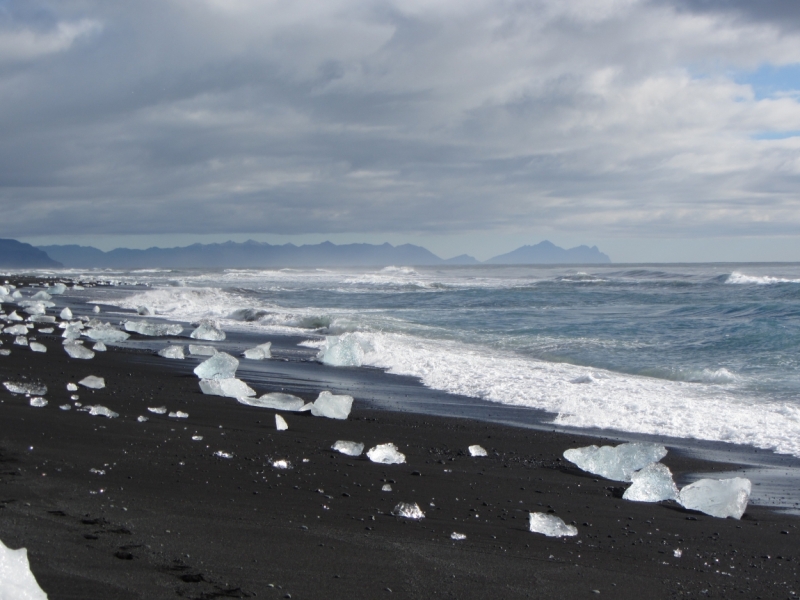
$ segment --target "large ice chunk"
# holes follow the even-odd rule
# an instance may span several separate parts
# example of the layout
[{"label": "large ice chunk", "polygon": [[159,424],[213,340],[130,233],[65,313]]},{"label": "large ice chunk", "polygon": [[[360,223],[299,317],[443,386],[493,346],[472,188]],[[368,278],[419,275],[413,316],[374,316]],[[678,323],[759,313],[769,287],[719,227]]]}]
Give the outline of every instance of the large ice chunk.
[{"label": "large ice chunk", "polygon": [[32,323],[55,323],[56,319],[54,316],[42,314],[37,314],[39,315],[34,315],[28,318],[27,320]]},{"label": "large ice chunk", "polygon": [[88,360],[94,358],[95,354],[93,351],[80,344],[74,343],[66,343],[63,345],[64,349],[71,358]]},{"label": "large ice chunk", "polygon": [[197,345],[191,344],[188,346],[189,354],[199,356],[212,356],[217,353],[217,349],[212,346],[204,345]]},{"label": "large ice chunk", "polygon": [[183,346],[179,345],[169,345],[159,350],[157,354],[162,357],[172,359],[185,359],[184,353]]},{"label": "large ice chunk", "polygon": [[194,373],[201,379],[226,379],[233,378],[239,365],[239,360],[224,352],[218,352],[206,360],[201,363],[194,369]]},{"label": "large ice chunk", "polygon": [[393,443],[386,443],[384,444],[376,445],[367,452],[368,459],[373,462],[385,464],[401,464],[406,462],[406,458],[404,454],[400,453],[397,448]]},{"label": "large ice chunk", "polygon": [[244,351],[243,356],[248,359],[255,360],[261,360],[271,358],[271,341],[252,348],[248,349]]},{"label": "large ice chunk", "polygon": [[538,512],[529,513],[529,531],[543,534],[549,537],[556,537],[573,536],[577,535],[578,531],[576,527],[565,523],[562,519],[554,515]]},{"label": "large ice chunk", "polygon": [[47,347],[43,344],[33,341],[35,342],[30,342],[29,346],[32,351],[37,352],[43,353],[47,352]]},{"label": "large ice chunk", "polygon": [[84,378],[78,382],[78,384],[87,388],[92,389],[102,389],[106,386],[104,378],[91,375]]},{"label": "large ice chunk", "polygon": [[84,407],[84,410],[88,409],[89,414],[92,416],[103,416],[109,418],[117,418],[119,414],[102,405],[98,405],[94,406],[88,406]]},{"label": "large ice chunk", "polygon": [[327,336],[325,344],[317,355],[317,359],[324,364],[334,366],[362,366],[364,358],[364,350],[358,338],[353,333],[346,333],[340,336]]},{"label": "large ice chunk", "polygon": [[3,333],[11,335],[26,335],[28,332],[27,326],[23,324],[18,324],[16,325],[8,326],[3,329]]},{"label": "large ice chunk", "polygon": [[335,395],[328,391],[322,391],[311,407],[311,415],[343,420],[347,419],[352,408],[353,397],[348,395]]},{"label": "large ice chunk", "polygon": [[610,446],[598,447],[594,445],[586,447],[566,450],[563,455],[566,459],[575,464],[582,470],[616,481],[631,481],[631,476],[634,472],[660,460],[667,454],[666,447],[652,443],[635,442],[622,444],[616,447]]},{"label": "large ice chunk", "polygon": [[672,474],[668,467],[660,463],[654,463],[632,474],[631,478],[633,483],[623,494],[623,499],[641,502],[657,502],[678,499],[678,490],[673,480]]},{"label": "large ice chunk", "polygon": [[360,456],[364,449],[364,444],[350,441],[339,440],[335,442],[331,448],[334,450],[346,455],[353,456]]},{"label": "large ice chunk", "polygon": [[289,412],[298,412],[306,403],[300,398],[293,395],[281,393],[270,393],[262,395],[260,398],[248,398],[240,397],[239,402],[252,406],[274,409]]},{"label": "large ice chunk", "polygon": [[749,479],[736,477],[729,479],[702,479],[686,486],[678,493],[678,502],[687,509],[696,510],[720,518],[732,517],[738,520],[745,512],[751,491],[751,483]]},{"label": "large ice chunk", "polygon": [[17,550],[11,550],[0,541],[0,600],[47,600],[47,596],[39,586],[30,569],[26,548],[21,548]]},{"label": "large ice chunk", "polygon": [[487,452],[482,446],[478,445],[472,445],[468,447],[469,454],[474,457],[483,457],[488,456]]},{"label": "large ice chunk", "polygon": [[38,396],[42,396],[47,393],[47,389],[46,385],[39,383],[30,383],[6,381],[3,385],[5,386],[8,391],[14,394],[26,394]]},{"label": "large ice chunk", "polygon": [[225,333],[212,321],[203,321],[189,336],[194,339],[214,341],[220,341],[225,339],[226,337]]},{"label": "large ice chunk", "polygon": [[56,295],[61,295],[65,293],[67,288],[66,284],[60,283],[56,283],[51,287],[50,292],[51,294]]},{"label": "large ice chunk", "polygon": [[244,382],[235,378],[227,378],[223,379],[200,379],[200,387],[204,394],[221,396],[242,399],[240,398],[255,396],[257,393]]},{"label": "large ice chunk", "polygon": [[394,516],[415,520],[426,518],[424,514],[417,503],[410,503],[400,502],[395,507],[392,512]]},{"label": "large ice chunk", "polygon": [[129,334],[119,330],[109,324],[103,324],[91,328],[85,334],[94,341],[102,341],[106,343],[110,343],[119,342],[127,340],[130,336]]},{"label": "large ice chunk", "polygon": [[19,315],[17,314],[16,310],[11,312],[8,316],[8,320],[13,322],[14,321],[21,321],[24,319]]},{"label": "large ice chunk", "polygon": [[185,329],[180,324],[158,323],[152,323],[145,321],[135,321],[129,320],[122,325],[126,331],[138,333],[145,336],[157,337],[158,336],[177,336]]},{"label": "large ice chunk", "polygon": [[72,319],[73,318],[73,314],[70,308],[69,307],[65,307],[60,313],[59,317],[63,320],[67,320],[68,321]]}]

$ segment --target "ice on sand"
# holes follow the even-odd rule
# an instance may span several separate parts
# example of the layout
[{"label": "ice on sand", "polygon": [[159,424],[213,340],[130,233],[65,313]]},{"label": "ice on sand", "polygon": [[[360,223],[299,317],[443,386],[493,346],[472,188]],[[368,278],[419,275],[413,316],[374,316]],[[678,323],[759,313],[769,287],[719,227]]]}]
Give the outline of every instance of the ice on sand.
[{"label": "ice on sand", "polygon": [[239,365],[239,360],[224,352],[218,352],[198,365],[193,371],[200,379],[215,379],[217,380],[233,378]]},{"label": "ice on sand", "polygon": [[417,503],[411,503],[399,502],[394,508],[392,512],[393,516],[415,520],[423,519],[425,516]]},{"label": "ice on sand", "polygon": [[350,441],[339,440],[334,443],[331,448],[343,454],[356,457],[361,455],[364,449],[364,444]]},{"label": "ice on sand", "polygon": [[288,430],[288,424],[282,416],[276,413],[275,417],[276,429],[280,431]]},{"label": "ice on sand", "polygon": [[274,409],[289,412],[298,412],[305,404],[301,398],[289,394],[279,393],[263,394],[260,398],[252,398],[242,397],[238,398],[239,402],[248,405],[257,407]]},{"label": "ice on sand", "polygon": [[467,536],[463,534],[457,532],[453,532],[450,537],[452,540],[459,541],[465,540]]},{"label": "ice on sand", "polygon": [[61,295],[65,293],[67,288],[66,284],[60,283],[56,283],[55,285],[51,287],[50,293],[54,295]]},{"label": "ice on sand", "polygon": [[401,464],[406,462],[406,458],[404,454],[400,453],[397,448],[393,443],[386,443],[384,444],[376,445],[367,452],[368,459],[373,462],[385,464]]},{"label": "ice on sand", "polygon": [[185,359],[184,353],[183,346],[177,345],[169,345],[158,351],[158,355],[165,358],[174,359]]},{"label": "ice on sand", "polygon": [[340,336],[326,336],[325,346],[318,352],[317,359],[324,364],[332,366],[362,366],[365,352],[358,338],[354,335],[350,333],[346,333]]},{"label": "ice on sand", "polygon": [[213,341],[220,341],[225,339],[226,337],[225,333],[212,321],[203,321],[189,336],[194,339]]},{"label": "ice on sand", "polygon": [[285,459],[279,459],[272,462],[272,466],[275,468],[282,469],[290,469],[292,466],[291,462]]},{"label": "ice on sand", "polygon": [[33,300],[42,300],[46,301],[52,299],[52,296],[48,293],[44,291],[39,291],[30,298]]},{"label": "ice on sand", "polygon": [[101,389],[105,388],[105,383],[104,378],[91,375],[84,378],[77,383],[87,388],[94,389]]},{"label": "ice on sand", "polygon": [[80,359],[90,359],[94,358],[95,354],[93,351],[87,348],[80,344],[74,343],[64,343],[64,349],[71,358]]},{"label": "ice on sand", "polygon": [[175,418],[188,418],[189,414],[185,412],[181,411],[177,411],[173,412],[169,412],[168,417]]},{"label": "ice on sand", "polygon": [[211,395],[215,395],[240,399],[241,398],[255,396],[257,393],[244,382],[236,378],[227,378],[225,379],[200,379],[200,386],[201,390],[204,394]]},{"label": "ice on sand", "polygon": [[70,391],[77,391],[78,389],[77,385],[73,383],[68,383],[66,387],[67,390]]},{"label": "ice on sand", "polygon": [[47,347],[44,345],[38,342],[30,342],[29,345],[30,349],[35,352],[40,352],[42,353],[47,352]]},{"label": "ice on sand", "polygon": [[197,345],[191,344],[188,346],[189,354],[197,356],[212,356],[216,354],[217,350],[213,346],[203,345]]},{"label": "ice on sand", "polygon": [[59,408],[64,411],[68,411],[72,409],[71,405],[67,404],[62,404],[64,405],[60,405]]},{"label": "ice on sand", "polygon": [[30,569],[26,548],[21,548],[17,550],[11,550],[0,541],[0,600],[47,600],[47,596],[39,586]]},{"label": "ice on sand", "polygon": [[14,341],[14,345],[28,346],[28,339],[24,336],[17,336]]},{"label": "ice on sand", "polygon": [[151,307],[147,306],[137,306],[137,314],[141,316],[153,316],[155,315],[155,311],[156,310]]},{"label": "ice on sand", "polygon": [[16,311],[12,311],[8,316],[8,320],[13,322],[14,321],[22,321],[23,319],[22,317],[18,315]]},{"label": "ice on sand", "polygon": [[611,446],[598,447],[594,445],[586,447],[566,450],[563,455],[568,460],[584,471],[616,481],[631,481],[632,474],[650,464],[660,461],[667,453],[666,447],[652,443],[634,442],[622,444],[615,447]]},{"label": "ice on sand", "polygon": [[107,351],[107,347],[106,346],[103,342],[99,341],[93,345],[93,350],[96,352],[103,352]]},{"label": "ice on sand", "polygon": [[47,393],[47,389],[46,385],[38,383],[27,383],[7,381],[3,384],[9,392],[16,394],[26,394],[38,396],[42,396]]},{"label": "ice on sand", "polygon": [[567,525],[562,519],[554,515],[538,512],[529,513],[529,531],[543,534],[549,537],[554,537],[575,536],[578,532],[577,528],[571,525]]},{"label": "ice on sand", "polygon": [[470,455],[474,457],[484,457],[488,455],[486,450],[482,446],[478,445],[472,445],[468,447]]},{"label": "ice on sand", "polygon": [[157,414],[165,414],[167,413],[167,409],[164,405],[160,407],[148,407],[147,411]]},{"label": "ice on sand", "polygon": [[632,485],[623,493],[623,499],[632,501],[645,502],[657,502],[678,499],[678,490],[673,480],[672,474],[668,467],[660,463],[654,463],[632,474]]},{"label": "ice on sand", "polygon": [[120,342],[127,340],[130,336],[129,334],[119,330],[108,324],[103,324],[91,328],[86,333],[87,337],[95,341],[102,341],[108,343]]},{"label": "ice on sand", "polygon": [[73,314],[70,308],[69,307],[65,307],[60,313],[59,317],[63,320],[70,320],[73,318]]},{"label": "ice on sand", "polygon": [[23,335],[27,334],[28,330],[27,326],[23,324],[17,324],[19,325],[14,325],[6,327],[3,331],[3,333],[11,335]]},{"label": "ice on sand", "polygon": [[737,520],[741,518],[746,509],[751,491],[751,482],[747,478],[736,478],[727,479],[701,479],[682,488],[678,495],[678,502],[687,509],[696,510],[715,517],[722,518],[732,517]]},{"label": "ice on sand", "polygon": [[180,335],[184,328],[178,324],[156,323],[152,323],[144,321],[129,321],[124,322],[123,327],[126,331],[131,332],[138,333],[145,336],[155,337],[162,336],[175,336]]},{"label": "ice on sand", "polygon": [[392,490],[392,486],[389,484],[387,483],[382,486],[381,490],[385,492],[391,492]]},{"label": "ice on sand", "polygon": [[39,397],[32,397],[29,402],[30,406],[35,407],[43,407],[47,406],[48,402],[48,401],[43,398]]},{"label": "ice on sand", "polygon": [[311,407],[311,415],[343,420],[347,419],[352,408],[353,397],[348,395],[335,395],[328,391],[322,391]]},{"label": "ice on sand", "polygon": [[109,418],[115,418],[120,415],[104,406],[97,405],[95,406],[89,406],[85,407],[88,411],[91,416],[103,416]]},{"label": "ice on sand", "polygon": [[266,343],[244,351],[243,355],[246,359],[255,360],[261,360],[271,358],[271,341]]}]

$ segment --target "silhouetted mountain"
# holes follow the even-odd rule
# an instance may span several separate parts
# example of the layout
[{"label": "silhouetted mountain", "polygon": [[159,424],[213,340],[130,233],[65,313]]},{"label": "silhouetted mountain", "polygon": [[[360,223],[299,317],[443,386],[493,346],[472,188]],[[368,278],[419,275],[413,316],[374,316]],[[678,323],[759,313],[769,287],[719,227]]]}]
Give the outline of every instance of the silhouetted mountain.
[{"label": "silhouetted mountain", "polygon": [[443,264],[460,265],[475,265],[481,263],[477,259],[467,254],[463,254],[449,259],[442,260]]},{"label": "silhouetted mountain", "polygon": [[599,250],[596,246],[590,247],[583,245],[569,249],[563,249],[546,240],[538,244],[523,246],[509,253],[497,256],[486,261],[486,264],[573,264],[596,263],[611,263],[610,257]]},{"label": "silhouetted mountain", "polygon": [[54,260],[44,251],[26,243],[23,243],[13,239],[0,239],[0,268],[55,268],[64,266],[61,263]]}]

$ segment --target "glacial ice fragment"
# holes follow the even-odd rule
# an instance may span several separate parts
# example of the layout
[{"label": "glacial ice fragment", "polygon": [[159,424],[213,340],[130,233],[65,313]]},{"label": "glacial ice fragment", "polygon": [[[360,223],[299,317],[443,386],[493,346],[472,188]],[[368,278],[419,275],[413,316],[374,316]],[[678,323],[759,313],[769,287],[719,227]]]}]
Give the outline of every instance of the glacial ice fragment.
[{"label": "glacial ice fragment", "polygon": [[141,415],[137,417],[137,421],[141,423],[146,422],[149,420],[147,417]]},{"label": "glacial ice fragment", "polygon": [[175,418],[188,418],[189,414],[185,412],[181,411],[177,411],[173,412],[169,412],[168,417]]},{"label": "glacial ice fragment", "polygon": [[389,484],[387,483],[382,486],[381,490],[385,492],[391,492],[392,490],[392,486]]},{"label": "glacial ice fragment", "polygon": [[224,379],[201,379],[199,383],[202,393],[209,395],[214,395],[239,399],[247,397],[255,396],[257,393],[244,382],[236,378],[228,378]]},{"label": "glacial ice fragment", "polygon": [[39,291],[30,298],[33,300],[42,300],[46,301],[52,299],[52,296],[48,293],[44,291]]},{"label": "glacial ice fragment", "polygon": [[11,351],[7,349],[0,349],[0,356],[9,356],[11,353]]},{"label": "glacial ice fragment", "polygon": [[401,464],[406,462],[406,458],[404,454],[400,453],[397,448],[393,443],[386,443],[384,444],[376,445],[367,452],[368,458],[373,462],[385,464]]},{"label": "glacial ice fragment", "polygon": [[181,360],[185,358],[184,353],[183,346],[179,345],[168,345],[158,351],[158,355],[165,358],[174,359],[181,359]]},{"label": "glacial ice fragment", "polygon": [[92,389],[102,389],[106,386],[104,378],[91,375],[89,375],[78,382],[79,384],[87,388]]},{"label": "glacial ice fragment", "polygon": [[39,586],[29,566],[26,547],[15,550],[11,550],[0,541],[0,600],[47,600],[47,596]]},{"label": "glacial ice fragment", "polygon": [[77,391],[78,389],[77,385],[73,383],[68,383],[66,387],[67,390],[70,391]]},{"label": "glacial ice fragment", "polygon": [[285,459],[279,459],[272,462],[272,466],[275,468],[284,470],[286,469],[290,469],[292,466],[291,462]]},{"label": "glacial ice fragment", "polygon": [[50,290],[50,293],[54,295],[61,295],[65,293],[67,288],[68,287],[64,284],[59,282],[53,285]]},{"label": "glacial ice fragment", "polygon": [[239,402],[247,405],[259,407],[279,410],[287,412],[298,412],[305,404],[301,398],[288,394],[274,392],[276,393],[263,394],[260,398],[248,398],[242,397],[238,398]]},{"label": "glacial ice fragment", "polygon": [[108,324],[93,327],[86,332],[86,336],[93,340],[109,343],[119,342],[127,340],[130,336],[129,334],[119,330]]},{"label": "glacial ice fragment", "polygon": [[138,315],[143,316],[155,316],[155,309],[151,307],[141,305],[143,306],[137,306],[136,310]]},{"label": "glacial ice fragment", "polygon": [[65,340],[76,340],[80,338],[82,334],[81,331],[81,327],[77,326],[70,325],[63,329],[62,336]]},{"label": "glacial ice fragment", "polygon": [[598,447],[594,445],[586,447],[566,450],[562,456],[584,471],[616,481],[631,481],[631,476],[634,472],[660,460],[668,453],[665,447],[654,443],[635,442],[621,444],[615,447],[611,446]]},{"label": "glacial ice fragment", "polygon": [[67,404],[64,404],[59,406],[59,408],[63,411],[68,411],[72,409],[71,405]]},{"label": "glacial ice fragment", "polygon": [[47,393],[47,389],[46,385],[39,383],[27,383],[7,381],[3,384],[9,392],[16,394],[26,394],[38,396],[42,396]]},{"label": "glacial ice fragment", "polygon": [[578,532],[577,528],[571,525],[567,525],[562,519],[554,515],[538,512],[533,512],[529,514],[529,529],[531,532],[540,533],[550,537],[576,536]]},{"label": "glacial ice fragment", "polygon": [[488,456],[487,452],[482,446],[478,445],[472,445],[468,447],[470,456],[477,457],[483,457]]},{"label": "glacial ice fragment", "polygon": [[22,321],[23,319],[22,317],[17,314],[16,310],[11,312],[8,316],[8,320],[11,321]]},{"label": "glacial ice fragment", "polygon": [[65,307],[60,313],[59,317],[63,320],[67,320],[68,321],[72,319],[73,318],[73,314],[70,308],[69,307]]},{"label": "glacial ice fragment", "polygon": [[194,373],[201,379],[214,379],[216,380],[233,378],[239,365],[239,360],[224,352],[218,352],[206,360],[201,363],[194,369]]},{"label": "glacial ice fragment", "polygon": [[243,355],[246,359],[255,360],[261,360],[271,358],[271,341],[266,343],[244,351]]},{"label": "glacial ice fragment", "polygon": [[189,354],[199,356],[212,356],[217,353],[217,349],[212,346],[204,345],[197,345],[191,344],[188,346]]},{"label": "glacial ice fragment", "polygon": [[23,324],[18,324],[16,325],[8,326],[3,329],[3,334],[14,335],[26,335],[28,332],[27,326]]},{"label": "glacial ice fragment", "polygon": [[80,344],[72,343],[67,343],[63,345],[64,349],[71,358],[80,359],[90,359],[94,358],[95,354],[94,352]]},{"label": "glacial ice fragment", "polygon": [[51,326],[50,328],[43,328],[39,329],[39,332],[43,334],[51,334],[55,331],[54,330]]},{"label": "glacial ice fragment", "polygon": [[364,350],[360,342],[357,337],[350,333],[346,333],[340,336],[327,336],[325,344],[317,355],[317,359],[324,364],[332,366],[362,366],[364,358]]},{"label": "glacial ice fragment", "polygon": [[696,510],[715,517],[721,518],[732,517],[738,520],[745,512],[751,491],[751,483],[749,479],[736,477],[728,479],[702,479],[688,485],[681,489],[678,495],[678,502],[687,509]]},{"label": "glacial ice fragment", "polygon": [[47,400],[41,397],[32,397],[29,401],[30,406],[35,407],[43,407],[47,406],[48,402]]},{"label": "glacial ice fragment", "polygon": [[54,316],[41,314],[39,315],[35,315],[28,318],[29,323],[44,324],[42,323],[49,324],[53,324],[56,320]]},{"label": "glacial ice fragment", "polygon": [[31,342],[30,341],[29,346],[32,351],[37,352],[43,353],[47,352],[47,348],[45,345],[38,342]]},{"label": "glacial ice fragment", "polygon": [[282,416],[278,414],[275,414],[275,418],[276,430],[281,431],[288,430],[288,424]]},{"label": "glacial ice fragment", "polygon": [[167,409],[164,405],[160,407],[148,407],[147,411],[157,414],[165,414],[167,413]]},{"label": "glacial ice fragment", "polygon": [[411,503],[399,502],[394,508],[392,512],[393,516],[415,520],[423,519],[425,516],[421,510],[417,503]]},{"label": "glacial ice fragment", "polygon": [[356,457],[361,455],[364,449],[364,444],[350,441],[339,440],[334,443],[331,448],[343,454]]},{"label": "glacial ice fragment", "polygon": [[95,406],[87,406],[89,414],[92,416],[103,416],[109,418],[115,418],[120,415],[104,406],[98,405]]},{"label": "glacial ice fragment", "polygon": [[145,321],[135,321],[129,320],[124,323],[123,327],[126,331],[138,333],[145,336],[155,337],[164,336],[177,336],[185,329],[180,324],[158,323],[152,323]]},{"label": "glacial ice fragment", "polygon": [[467,536],[464,534],[456,532],[452,532],[450,537],[452,540],[459,541],[465,540]]},{"label": "glacial ice fragment", "polygon": [[222,458],[229,459],[233,458],[233,454],[231,453],[220,450],[219,450],[214,453],[214,457],[215,456]]},{"label": "glacial ice fragment", "polygon": [[14,345],[28,346],[29,343],[27,338],[24,336],[17,336],[14,341]]},{"label": "glacial ice fragment", "polygon": [[312,415],[335,419],[346,420],[352,408],[353,397],[348,395],[335,395],[328,391],[322,391],[312,405],[311,410]]},{"label": "glacial ice fragment", "polygon": [[93,345],[92,349],[96,352],[103,352],[107,351],[107,347],[106,346],[102,341],[98,341]]},{"label": "glacial ice fragment", "polygon": [[99,305],[95,305],[93,308],[93,312],[96,314],[98,314],[100,313],[100,309]]},{"label": "glacial ice fragment", "polygon": [[225,333],[212,321],[203,321],[189,336],[194,339],[213,341],[220,341],[225,339],[226,337]]},{"label": "glacial ice fragment", "polygon": [[666,500],[676,500],[678,496],[678,490],[673,480],[672,474],[668,467],[660,463],[653,463],[632,474],[631,479],[633,483],[623,494],[623,499],[632,501],[645,502],[658,502]]},{"label": "glacial ice fragment", "polygon": [[193,435],[191,439],[194,441],[201,441],[203,440],[203,436],[201,435]]}]

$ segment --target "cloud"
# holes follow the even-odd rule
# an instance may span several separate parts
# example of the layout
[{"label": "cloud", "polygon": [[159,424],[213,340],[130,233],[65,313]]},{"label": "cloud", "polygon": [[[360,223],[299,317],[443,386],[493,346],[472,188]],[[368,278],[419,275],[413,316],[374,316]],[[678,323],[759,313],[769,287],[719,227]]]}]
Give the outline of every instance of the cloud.
[{"label": "cloud", "polygon": [[4,63],[31,60],[47,55],[63,52],[69,49],[75,42],[79,38],[99,32],[103,28],[98,21],[90,19],[82,19],[75,22],[60,22],[50,31],[41,32],[28,28],[22,28],[10,30],[0,30],[0,63]]}]

